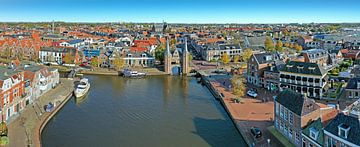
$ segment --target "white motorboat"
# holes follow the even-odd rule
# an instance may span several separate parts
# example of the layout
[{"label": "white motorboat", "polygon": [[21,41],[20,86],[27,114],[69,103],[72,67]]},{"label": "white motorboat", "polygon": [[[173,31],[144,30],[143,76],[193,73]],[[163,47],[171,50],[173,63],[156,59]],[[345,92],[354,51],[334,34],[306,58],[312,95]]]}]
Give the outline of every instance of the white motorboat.
[{"label": "white motorboat", "polygon": [[146,76],[146,73],[144,73],[140,72],[127,69],[126,68],[123,72],[123,76],[126,77],[141,77]]},{"label": "white motorboat", "polygon": [[88,79],[84,78],[80,80],[80,82],[74,92],[75,97],[78,98],[84,96],[85,96],[85,94],[89,91],[90,87],[90,83],[89,83]]}]

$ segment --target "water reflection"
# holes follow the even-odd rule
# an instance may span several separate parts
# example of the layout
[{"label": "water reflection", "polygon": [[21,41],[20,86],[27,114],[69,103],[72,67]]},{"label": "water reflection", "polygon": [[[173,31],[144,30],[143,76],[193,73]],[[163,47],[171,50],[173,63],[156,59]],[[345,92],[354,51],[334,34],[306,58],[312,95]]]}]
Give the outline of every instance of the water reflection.
[{"label": "water reflection", "polygon": [[241,146],[245,144],[242,138],[235,128],[230,119],[220,105],[212,96],[210,92],[193,78],[178,76],[158,76],[141,79],[127,79],[120,77],[92,76],[87,76],[91,83],[90,91],[83,101],[69,101],[64,107],[56,116],[56,119],[52,119],[44,129],[42,134],[43,146],[48,147],[67,146],[65,147],[100,146],[112,147],[125,146],[187,146]]}]

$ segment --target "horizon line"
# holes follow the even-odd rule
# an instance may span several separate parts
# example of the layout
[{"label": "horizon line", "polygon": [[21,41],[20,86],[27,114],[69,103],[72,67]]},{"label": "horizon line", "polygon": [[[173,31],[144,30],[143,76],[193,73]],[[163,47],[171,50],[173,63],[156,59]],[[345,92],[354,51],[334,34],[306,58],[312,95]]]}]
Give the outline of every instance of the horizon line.
[{"label": "horizon line", "polygon": [[164,22],[168,24],[219,24],[219,25],[223,24],[227,24],[232,25],[232,24],[239,25],[259,24],[360,24],[360,20],[359,22],[274,22],[268,23],[264,22],[260,23],[237,23],[233,22],[221,23],[214,22],[198,23],[193,23],[175,22],[168,22],[164,21],[160,22],[159,21],[151,22],[145,22],[137,21],[139,22],[125,21],[97,21],[99,22],[93,21],[64,21],[52,20],[50,21],[0,21],[0,23],[50,23],[54,22],[69,23],[81,23],[85,24],[88,23],[98,23],[102,24],[109,23],[114,23],[123,24],[121,23],[128,24],[132,23],[137,24],[155,24],[164,23]]}]

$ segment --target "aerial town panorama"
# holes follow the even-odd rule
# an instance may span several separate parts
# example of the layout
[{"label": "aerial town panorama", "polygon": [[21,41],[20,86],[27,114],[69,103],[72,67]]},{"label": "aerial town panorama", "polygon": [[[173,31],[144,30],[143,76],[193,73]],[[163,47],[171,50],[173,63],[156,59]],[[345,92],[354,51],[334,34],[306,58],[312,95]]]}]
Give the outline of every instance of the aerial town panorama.
[{"label": "aerial town panorama", "polygon": [[[148,146],[248,147],[360,147],[360,16],[360,11],[355,6],[360,2],[348,0],[355,4],[348,9],[341,8],[344,4],[333,4],[324,0],[315,0],[312,6],[308,6],[307,1],[295,2],[256,0],[252,2],[236,1],[221,2],[200,0],[189,2],[155,0],[152,4],[143,4],[151,1],[141,0],[135,3],[127,0],[103,2],[95,0],[90,3],[80,0],[74,2],[57,0],[47,3],[42,0],[23,1],[19,0],[12,2],[4,0],[0,16],[0,147],[88,147],[92,146],[117,147]],[[129,9],[138,4],[137,10]],[[157,10],[142,10],[151,7]],[[95,7],[91,11],[84,7]],[[58,6],[62,3],[70,6]]]}]

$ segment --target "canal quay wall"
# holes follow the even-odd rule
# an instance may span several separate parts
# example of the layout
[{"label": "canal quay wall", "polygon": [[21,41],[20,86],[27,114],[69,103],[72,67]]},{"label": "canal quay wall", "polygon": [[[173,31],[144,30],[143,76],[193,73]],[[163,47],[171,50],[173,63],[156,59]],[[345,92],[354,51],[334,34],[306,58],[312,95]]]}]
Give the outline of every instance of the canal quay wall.
[{"label": "canal quay wall", "polygon": [[[74,88],[74,80],[70,79],[63,79],[62,77],[60,84],[55,88],[45,93],[31,104],[26,107],[19,115],[19,118],[15,119],[8,127],[9,144],[5,146],[18,147],[25,147],[23,146],[32,147],[41,147],[41,135],[42,131],[47,124],[57,113],[69,100],[72,96]],[[51,102],[55,104],[55,109],[51,112],[45,112],[44,107],[47,103]]]},{"label": "canal quay wall", "polygon": [[227,107],[226,103],[224,102],[224,98],[222,94],[214,87],[209,78],[206,74],[199,72],[199,73],[201,76],[201,80],[213,95],[215,98],[215,99],[219,100],[222,106],[223,106],[227,113],[230,117],[233,123],[238,131],[241,135],[245,141],[248,147],[249,146],[251,145],[251,141],[247,136],[240,126],[237,122],[232,113],[230,113],[235,111],[230,111],[231,107]]},{"label": "canal quay wall", "polygon": [[[115,76],[120,76],[122,73],[118,71],[95,71],[97,70],[93,71],[89,71],[85,70],[87,71],[83,71],[79,72],[82,74],[89,75],[100,75]],[[153,76],[166,75],[170,75],[166,73],[161,71],[152,71],[150,72],[146,72],[147,74],[147,76]]]},{"label": "canal quay wall", "polygon": [[37,147],[38,147],[42,146],[41,141],[41,135],[43,130],[47,124],[58,112],[65,104],[69,101],[73,94],[73,92],[69,92],[69,93],[61,103],[52,111],[46,115],[44,116],[44,120],[38,123],[38,124],[35,129],[34,140],[34,145]]}]

